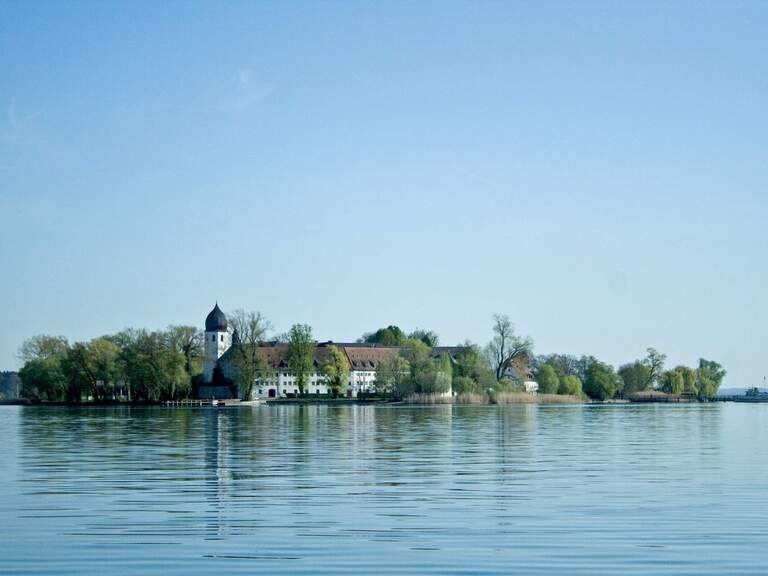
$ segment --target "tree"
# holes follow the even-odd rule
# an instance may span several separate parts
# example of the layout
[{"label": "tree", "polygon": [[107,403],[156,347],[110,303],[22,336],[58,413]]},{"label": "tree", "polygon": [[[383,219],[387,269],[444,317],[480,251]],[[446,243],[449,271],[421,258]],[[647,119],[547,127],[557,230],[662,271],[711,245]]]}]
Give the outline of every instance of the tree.
[{"label": "tree", "polygon": [[699,366],[697,370],[697,386],[699,397],[704,398],[713,398],[717,393],[724,377],[727,373],[720,364],[714,361],[707,360],[702,358],[699,362]]},{"label": "tree", "polygon": [[430,347],[419,340],[407,340],[400,351],[400,355],[405,360],[408,367],[408,375],[403,383],[404,385],[399,391],[399,396],[403,397],[413,393],[420,393],[430,386],[426,383],[434,376],[433,364],[430,355]]},{"label": "tree", "polygon": [[462,345],[462,349],[456,356],[456,360],[454,368],[454,377],[463,377],[470,378],[476,385],[479,390],[484,391],[494,386],[496,382],[495,374],[490,370],[487,362],[478,346],[468,341]]},{"label": "tree", "polygon": [[411,333],[407,338],[414,340],[419,340],[428,346],[432,348],[438,346],[439,342],[439,337],[435,332],[421,329],[417,329]]},{"label": "tree", "polygon": [[106,338],[98,338],[86,343],[78,342],[73,345],[63,364],[64,370],[68,380],[68,396],[70,400],[79,401],[84,393],[96,401],[104,400],[110,397],[115,397],[113,393],[115,384],[122,376],[121,366],[119,362],[120,348],[112,341]]},{"label": "tree", "polygon": [[579,397],[583,395],[581,379],[574,375],[566,375],[560,378],[557,394],[564,395],[571,395]]},{"label": "tree", "polygon": [[698,395],[697,375],[696,370],[686,366],[677,366],[674,370],[680,374],[683,380],[683,393],[694,395]]},{"label": "tree", "polygon": [[379,393],[391,394],[395,398],[401,398],[413,392],[410,388],[410,366],[408,362],[400,353],[389,355],[380,360],[376,369],[376,388]]},{"label": "tree", "polygon": [[659,383],[662,374],[664,370],[664,364],[666,360],[666,355],[660,353],[653,348],[648,348],[646,357],[643,361],[644,365],[647,367],[649,372],[648,377],[649,380],[646,388],[650,388]]},{"label": "tree", "polygon": [[472,379],[468,377],[464,376],[454,376],[452,383],[452,388],[454,393],[456,394],[475,393],[479,392],[476,382]]},{"label": "tree", "polygon": [[432,361],[434,369],[430,375],[420,386],[422,393],[445,394],[451,391],[453,375],[453,369],[451,361],[447,354],[442,354]]},{"label": "tree", "polygon": [[491,342],[486,346],[486,353],[490,364],[495,374],[497,381],[502,379],[508,369],[514,365],[518,370],[523,372],[527,371],[527,366],[532,350],[532,341],[528,338],[524,338],[516,335],[511,321],[507,315],[497,315],[493,317],[494,323],[493,328],[494,336]]},{"label": "tree", "polygon": [[672,394],[679,394],[683,393],[685,385],[683,374],[676,369],[663,372],[661,379],[661,387],[662,391]]},{"label": "tree", "polygon": [[171,349],[182,354],[185,359],[185,369],[190,377],[202,372],[202,362],[204,351],[204,334],[197,328],[192,326],[176,325],[171,325],[166,329],[165,333],[168,340],[168,344]]},{"label": "tree", "polygon": [[124,375],[130,386],[133,398],[137,400],[157,401],[175,399],[187,396],[191,389],[190,379],[184,368],[185,360],[183,354],[169,347],[166,335],[160,332],[149,332],[145,330],[128,330],[110,339],[123,344],[119,355],[123,368]]},{"label": "tree", "polygon": [[639,391],[645,390],[650,387],[651,379],[651,371],[648,365],[643,361],[638,360],[620,367],[617,374],[622,378],[623,386],[622,390],[625,396],[629,396]]},{"label": "tree", "polygon": [[556,394],[559,387],[559,379],[555,370],[550,364],[544,364],[539,370],[537,375],[538,391],[543,394]]},{"label": "tree", "polygon": [[69,347],[67,339],[62,336],[37,335],[23,342],[18,351],[18,358],[24,362],[36,359],[43,359],[56,358],[61,359],[67,354]]},{"label": "tree", "polygon": [[379,344],[383,346],[401,346],[406,342],[407,338],[405,334],[398,326],[391,325],[385,328],[382,328],[373,333],[367,333],[362,336],[361,340],[366,343],[370,343]]},{"label": "tree", "polygon": [[577,376],[582,379],[584,372],[584,356],[581,360],[575,356],[562,354],[537,355],[533,360],[533,368],[537,371],[542,365],[547,364],[551,365],[559,378],[569,375]]},{"label": "tree", "polygon": [[19,373],[22,383],[21,397],[36,400],[59,401],[66,399],[68,395],[68,380],[64,371],[63,366],[69,352],[69,346],[67,340],[61,336],[37,335],[23,342],[18,353],[18,357],[25,362]]},{"label": "tree", "polygon": [[229,325],[233,332],[232,343],[230,357],[238,385],[240,397],[244,399],[251,399],[254,382],[258,379],[267,377],[270,371],[269,365],[260,347],[264,342],[271,327],[269,321],[259,312],[253,312],[237,309],[228,316]]},{"label": "tree", "polygon": [[307,381],[309,376],[313,369],[315,343],[312,338],[312,332],[311,327],[305,324],[294,324],[290,330],[289,335],[287,358],[290,373],[295,377],[300,395],[304,395]]},{"label": "tree", "polygon": [[328,357],[321,367],[322,372],[328,380],[334,398],[339,396],[340,392],[346,387],[349,381],[350,367],[349,362],[345,354],[337,346],[328,346]]},{"label": "tree", "polygon": [[662,376],[664,372],[664,363],[666,359],[665,355],[660,353],[653,348],[648,348],[646,357],[642,360],[638,360],[620,367],[618,373],[621,378],[622,384],[619,390],[627,397],[637,392],[654,388],[662,383]]},{"label": "tree", "polygon": [[66,399],[67,387],[68,383],[59,359],[55,357],[33,358],[26,362],[19,372],[22,383],[21,396],[30,400],[43,401],[60,401]]},{"label": "tree", "polygon": [[500,380],[494,383],[492,390],[496,392],[519,392],[523,390],[522,385],[518,382],[517,382],[507,377],[505,377]]},{"label": "tree", "polygon": [[603,401],[612,398],[620,386],[620,380],[611,366],[598,361],[594,361],[589,364],[586,371],[586,378],[583,385],[584,392],[591,398]]}]

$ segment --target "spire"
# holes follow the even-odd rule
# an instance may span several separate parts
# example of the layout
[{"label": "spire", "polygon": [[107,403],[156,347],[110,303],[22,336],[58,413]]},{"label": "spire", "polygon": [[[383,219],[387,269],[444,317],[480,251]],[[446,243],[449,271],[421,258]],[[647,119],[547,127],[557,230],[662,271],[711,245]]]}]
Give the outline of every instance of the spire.
[{"label": "spire", "polygon": [[214,309],[210,312],[206,318],[205,325],[206,332],[213,332],[226,331],[228,326],[226,317],[219,307],[217,301]]}]

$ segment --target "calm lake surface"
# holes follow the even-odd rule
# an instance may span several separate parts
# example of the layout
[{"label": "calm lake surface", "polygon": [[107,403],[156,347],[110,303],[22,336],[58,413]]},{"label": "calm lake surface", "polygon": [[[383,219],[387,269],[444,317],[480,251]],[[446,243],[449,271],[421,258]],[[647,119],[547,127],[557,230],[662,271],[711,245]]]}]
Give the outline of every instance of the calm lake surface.
[{"label": "calm lake surface", "polygon": [[0,407],[0,574],[317,574],[321,573],[438,574],[765,574],[768,570],[768,405],[718,404],[699,405],[450,407],[318,406],[224,408],[80,408]]}]

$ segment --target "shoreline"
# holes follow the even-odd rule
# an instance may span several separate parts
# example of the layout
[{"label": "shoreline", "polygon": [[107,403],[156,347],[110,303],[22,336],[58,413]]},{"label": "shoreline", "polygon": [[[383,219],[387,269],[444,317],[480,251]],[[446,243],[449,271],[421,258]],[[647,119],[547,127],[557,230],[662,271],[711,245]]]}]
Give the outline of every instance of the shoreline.
[{"label": "shoreline", "polygon": [[141,402],[108,401],[102,402],[32,401],[25,399],[0,400],[0,406],[59,407],[105,408],[110,407],[134,407],[138,408],[151,407],[180,408],[227,408],[265,406],[308,406],[312,405],[337,406],[365,405],[400,406],[493,406],[516,405],[540,405],[544,406],[563,405],[608,405],[659,404],[682,404],[735,403],[768,403],[767,399],[756,399],[741,397],[717,397],[709,400],[689,399],[615,399],[604,401],[597,401],[569,396],[553,399],[533,396],[528,398],[467,399],[459,397],[442,398],[437,401],[418,399],[386,400],[382,399],[367,399],[361,400],[345,398],[333,399],[319,399],[315,398],[301,399],[274,399],[254,401],[219,401],[188,399],[175,401]]}]

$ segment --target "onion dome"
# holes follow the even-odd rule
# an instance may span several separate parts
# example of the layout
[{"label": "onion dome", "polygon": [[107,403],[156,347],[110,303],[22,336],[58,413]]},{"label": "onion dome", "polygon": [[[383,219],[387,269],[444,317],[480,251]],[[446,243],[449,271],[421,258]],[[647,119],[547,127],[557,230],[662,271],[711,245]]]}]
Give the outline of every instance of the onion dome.
[{"label": "onion dome", "polygon": [[215,308],[207,315],[205,322],[205,328],[206,332],[215,332],[226,331],[228,326],[226,317],[225,315],[218,306],[216,302]]}]

